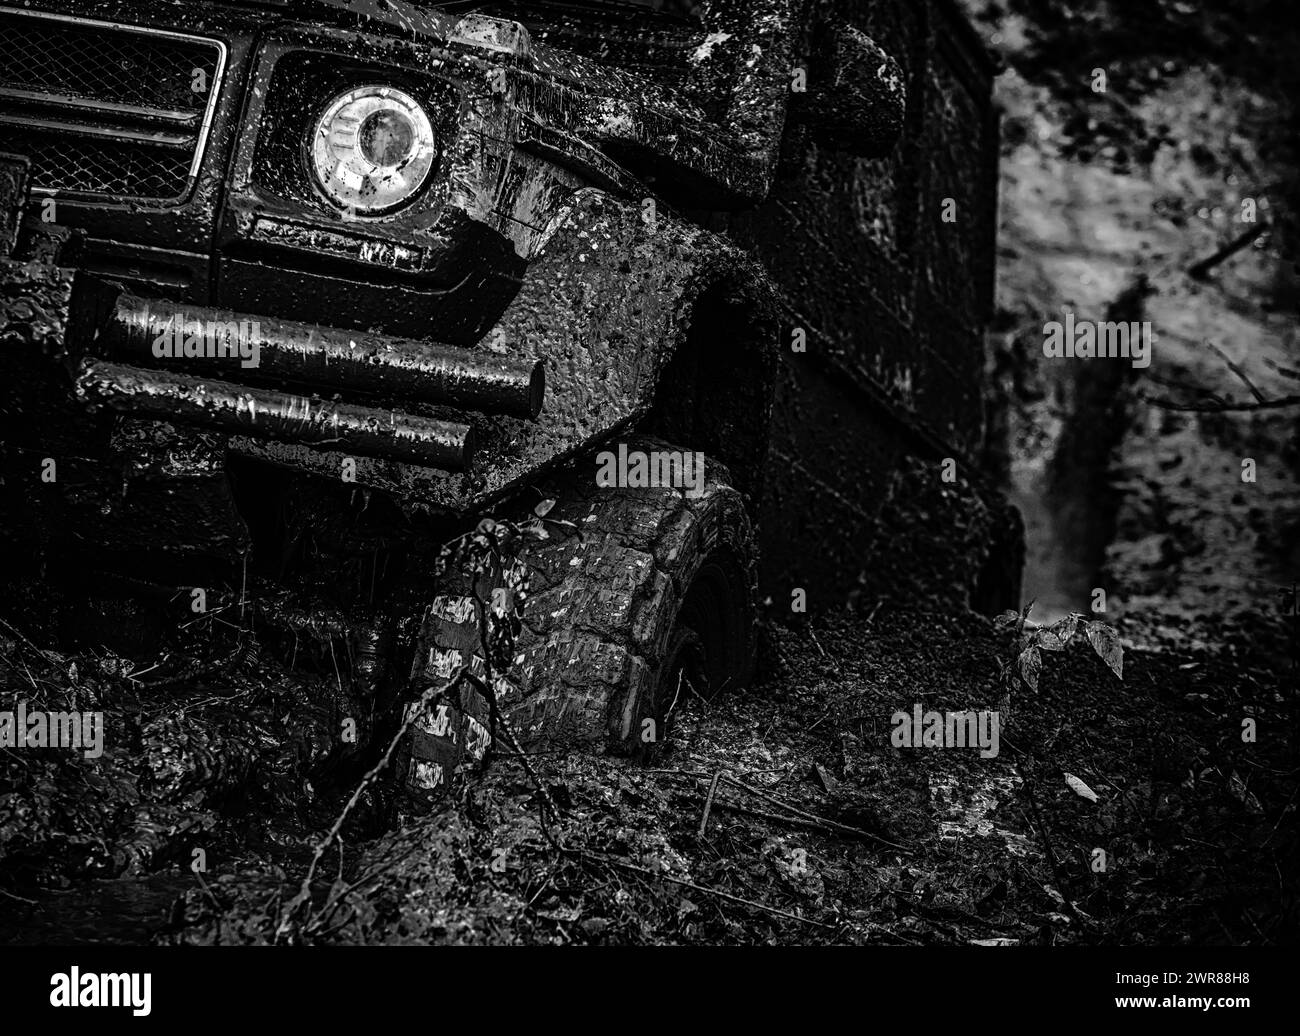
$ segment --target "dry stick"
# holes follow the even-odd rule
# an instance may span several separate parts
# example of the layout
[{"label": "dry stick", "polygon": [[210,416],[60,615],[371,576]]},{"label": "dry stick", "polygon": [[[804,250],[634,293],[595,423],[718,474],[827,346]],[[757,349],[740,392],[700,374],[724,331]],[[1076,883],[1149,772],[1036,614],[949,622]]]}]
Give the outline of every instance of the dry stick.
[{"label": "dry stick", "polygon": [[1271,358],[1265,358],[1263,362],[1269,367],[1277,373],[1292,380],[1300,380],[1300,370],[1284,367]]},{"label": "dry stick", "polygon": [[352,794],[327,834],[316,843],[310,865],[297,894],[286,907],[276,931],[277,939],[287,931],[290,917],[305,902],[311,898],[310,885],[318,865],[324,854],[339,832],[347,817],[365,791],[378,780],[378,775],[387,767],[401,742],[415,722],[425,709],[449,694],[452,689],[468,671],[468,666],[462,666],[440,689],[428,688],[423,692],[419,701],[409,708],[405,720],[391,741],[380,761],[367,772]]},{"label": "dry stick", "polygon": [[1186,270],[1187,274],[1196,279],[1201,279],[1212,269],[1252,243],[1270,228],[1270,224],[1264,220],[1251,229],[1221,248],[1211,256],[1194,264]]},{"label": "dry stick", "polygon": [[[508,742],[518,755],[527,775],[537,788],[545,808],[557,822],[560,818],[561,814],[546,785],[539,777],[521,746],[504,715],[500,715],[498,719],[502,732],[506,737]],[[541,825],[544,836],[554,849],[560,850],[564,847],[558,842],[547,824],[544,812]]]},{"label": "dry stick", "polygon": [[1166,377],[1159,375],[1147,375],[1146,380],[1165,388],[1186,390],[1199,394],[1211,402],[1226,405],[1228,401],[1210,389],[1187,382],[1181,379]]},{"label": "dry stick", "polygon": [[560,854],[552,865],[536,893],[531,896],[520,915],[525,911],[533,906],[533,905],[550,884],[555,874],[563,862],[563,855]]},{"label": "dry stick", "polygon": [[714,776],[706,799],[699,831],[699,837],[703,838],[705,835],[710,812],[718,784],[722,775],[721,771],[717,771]]},{"label": "dry stick", "polygon": [[815,722],[807,729],[809,734],[830,717],[834,709],[834,705],[830,708]]},{"label": "dry stick", "polygon": [[244,649],[240,647],[209,662],[195,662],[185,667],[180,673],[154,681],[138,681],[144,690],[151,691],[166,689],[184,684],[201,675],[221,672],[237,661]]},{"label": "dry stick", "polygon": [[599,860],[609,865],[618,867],[653,878],[664,880],[695,891],[747,906],[767,913],[814,926],[835,930],[840,927],[797,915],[725,892],[696,884],[661,872],[657,873],[651,870],[610,858],[585,850],[579,850],[579,854]]},{"label": "dry stick", "polygon": [[1285,396],[1263,402],[1235,403],[1181,403],[1168,399],[1143,395],[1143,401],[1159,408],[1177,412],[1214,413],[1241,412],[1250,412],[1264,410],[1280,409],[1300,404],[1300,395]]},{"label": "dry stick", "polygon": [[[905,846],[899,845],[859,828],[850,827],[807,812],[785,801],[744,784],[731,774],[721,771],[720,775],[741,789],[794,813],[797,817],[787,817],[750,810],[756,815],[791,823],[802,820],[806,826],[814,826],[823,830],[846,834],[876,842],[910,855],[912,850]],[[707,772],[676,769],[648,769],[639,771],[646,774],[661,774],[697,778],[707,778],[711,775]],[[760,773],[769,771],[754,771]]]},{"label": "dry stick", "polygon": [[313,933],[317,939],[324,941],[328,939],[342,930],[358,916],[355,907],[349,906],[349,913],[338,922],[338,924],[318,932]]},{"label": "dry stick", "polygon": [[1087,926],[1083,918],[1078,914],[1069,896],[1069,887],[1065,880],[1052,846],[1048,829],[1040,814],[1032,785],[1025,777],[1019,765],[1015,763],[1015,768],[1027,793],[1035,825],[1039,830],[1054,878],[1059,888],[1065,907],[1074,919]]},{"label": "dry stick", "polygon": [[855,829],[842,827],[824,820],[787,816],[743,806],[726,800],[720,800],[715,803],[716,808],[760,818],[797,827],[804,827],[835,834],[851,831],[855,834],[868,834]]},{"label": "dry stick", "polygon": [[1300,792],[1300,784],[1293,791],[1287,804],[1281,812],[1277,821],[1271,831],[1269,836],[1260,846],[1261,850],[1271,842],[1287,813],[1298,792]]},{"label": "dry stick", "polygon": [[911,850],[907,847],[887,840],[864,830],[840,824],[812,814],[776,797],[745,784],[729,774],[723,774],[728,781],[739,788],[809,821],[813,821],[830,829],[876,842],[887,847],[910,854]]},{"label": "dry stick", "polygon": [[44,651],[39,648],[25,635],[19,630],[8,622],[0,618],[0,626],[2,626],[28,646],[28,647],[45,661],[48,662],[49,660]]},{"label": "dry stick", "polygon": [[[510,745],[518,755],[528,777],[536,786],[542,801],[539,817],[543,835],[553,848],[559,851],[563,847],[554,837],[547,822],[546,811],[558,822],[561,814],[548,789],[538,776],[506,718],[500,709],[495,690],[491,684],[492,674],[491,654],[487,638],[487,618],[489,614],[486,603],[479,596],[476,582],[472,582],[472,591],[478,621],[480,646],[487,676],[486,682],[469,672],[468,677],[488,699],[494,728],[499,726]],[[494,559],[500,566],[500,557],[498,553]]]},{"label": "dry stick", "polygon": [[685,675],[685,670],[683,669],[678,671],[677,685],[673,700],[665,714],[664,722],[666,728],[676,707],[679,699]]},{"label": "dry stick", "polygon": [[[543,807],[540,818],[543,835],[552,846],[558,849],[563,848],[554,838],[547,823],[546,813],[547,809],[557,821],[561,814],[547,787],[538,775],[505,717],[494,705],[493,710],[496,714],[496,724],[519,759],[528,777],[536,787],[543,803]],[[495,704],[495,697],[490,687],[480,678],[466,670],[463,675]]]},{"label": "dry stick", "polygon": [[684,684],[689,693],[693,695],[705,706],[706,710],[711,708],[711,700],[705,698],[700,692],[695,689],[690,681],[686,680]]},{"label": "dry stick", "polygon": [[1244,383],[1258,404],[1268,402],[1267,398],[1248,376],[1243,367],[1232,360],[1221,347],[1214,343],[1208,343],[1221,358],[1228,367],[1230,371],[1234,374]]},{"label": "dry stick", "polygon": [[[365,872],[362,877],[343,888],[329,898],[321,909],[318,920],[313,922],[311,928],[316,929],[327,923],[344,898],[360,887],[375,880],[385,872],[406,861],[415,851],[413,846],[405,852],[392,857],[383,863]],[[280,896],[278,890],[274,896]]]}]

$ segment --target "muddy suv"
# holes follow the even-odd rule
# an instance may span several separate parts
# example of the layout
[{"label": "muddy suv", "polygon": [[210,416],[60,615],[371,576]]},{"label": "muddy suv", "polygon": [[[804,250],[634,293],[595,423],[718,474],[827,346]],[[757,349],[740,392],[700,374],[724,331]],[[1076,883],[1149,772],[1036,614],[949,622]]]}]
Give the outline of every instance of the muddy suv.
[{"label": "muddy suv", "polygon": [[[238,628],[320,657],[362,698],[462,677],[463,694],[420,718],[402,765],[412,786],[432,790],[489,741],[484,677],[520,734],[636,747],[687,690],[743,690],[753,673],[760,599],[788,615],[897,587],[899,540],[938,515],[951,563],[909,566],[991,608],[1013,598],[1016,566],[1002,505],[980,475],[985,429],[981,330],[991,299],[997,145],[987,56],[949,0],[576,0],[441,4],[407,0],[36,0],[0,3],[0,442],[7,577],[43,590],[9,595],[64,635],[150,638],[222,610]],[[542,527],[522,548],[523,585],[439,584],[439,548],[491,513]],[[508,673],[485,671],[480,620],[502,590],[529,594]]]}]

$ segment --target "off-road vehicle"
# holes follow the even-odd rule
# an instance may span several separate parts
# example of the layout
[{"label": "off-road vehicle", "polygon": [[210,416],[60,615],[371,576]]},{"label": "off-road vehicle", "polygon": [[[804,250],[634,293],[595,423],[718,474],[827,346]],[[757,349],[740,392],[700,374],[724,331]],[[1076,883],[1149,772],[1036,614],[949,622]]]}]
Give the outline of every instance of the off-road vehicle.
[{"label": "off-road vehicle", "polygon": [[[149,639],[203,614],[327,660],[358,694],[397,682],[410,694],[470,667],[460,701],[422,716],[402,766],[412,787],[435,788],[489,740],[483,678],[522,735],[635,747],[688,688],[741,691],[752,678],[760,600],[786,616],[894,587],[906,554],[911,575],[956,583],[976,605],[1010,603],[1016,570],[1008,520],[979,473],[984,440],[982,328],[992,296],[997,137],[986,52],[950,0],[582,0],[464,3],[376,0],[0,0],[0,453],[6,580],[42,589],[8,598],[76,636]],[[439,547],[491,514],[540,523],[545,536],[523,544],[527,586],[437,585]],[[529,594],[510,672],[486,673],[479,624],[500,590]]]}]

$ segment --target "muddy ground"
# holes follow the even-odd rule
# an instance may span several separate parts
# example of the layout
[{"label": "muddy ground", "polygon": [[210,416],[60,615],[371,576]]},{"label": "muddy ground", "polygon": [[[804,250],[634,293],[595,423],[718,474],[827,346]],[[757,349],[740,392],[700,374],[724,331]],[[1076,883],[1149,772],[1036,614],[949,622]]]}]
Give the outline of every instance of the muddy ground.
[{"label": "muddy ground", "polygon": [[[750,695],[681,702],[670,748],[648,768],[606,757],[533,755],[529,762],[561,816],[543,827],[541,795],[519,760],[499,755],[486,775],[464,784],[445,808],[393,830],[384,788],[360,798],[331,842],[324,838],[356,782],[338,758],[311,747],[328,739],[330,690],[265,662],[240,663],[223,690],[200,675],[160,699],[121,675],[113,659],[53,657],[6,632],[1,669],[6,695],[108,711],[109,750],[93,765],[65,752],[0,752],[7,794],[0,798],[0,937],[6,941],[445,943],[767,943],[1272,944],[1294,942],[1297,931],[1297,693],[1282,660],[1261,652],[1257,627],[1227,630],[1223,650],[1197,655],[1128,648],[1121,680],[1084,644],[1047,657],[1037,693],[1019,686],[1008,701],[1002,671],[1012,641],[983,617],[881,607],[873,618],[845,617],[772,633],[769,678]],[[996,758],[971,749],[894,748],[890,717],[919,703],[927,709],[1001,709],[1003,724]],[[1243,718],[1257,721],[1257,742],[1242,742]],[[1069,787],[1066,773],[1082,781],[1096,802]],[[326,849],[312,872],[313,848]]]}]

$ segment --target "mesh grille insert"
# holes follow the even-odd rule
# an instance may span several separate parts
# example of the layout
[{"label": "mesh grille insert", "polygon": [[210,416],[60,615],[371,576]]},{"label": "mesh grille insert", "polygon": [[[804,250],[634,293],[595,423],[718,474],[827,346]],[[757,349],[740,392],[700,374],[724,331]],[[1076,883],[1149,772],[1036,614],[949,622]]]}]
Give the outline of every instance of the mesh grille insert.
[{"label": "mesh grille insert", "polygon": [[163,201],[179,201],[188,191],[196,155],[202,145],[205,117],[221,71],[223,49],[214,42],[128,29],[103,23],[90,23],[0,11],[0,149],[27,155],[33,162],[32,181],[35,187],[74,193]]}]

